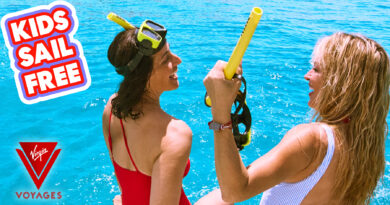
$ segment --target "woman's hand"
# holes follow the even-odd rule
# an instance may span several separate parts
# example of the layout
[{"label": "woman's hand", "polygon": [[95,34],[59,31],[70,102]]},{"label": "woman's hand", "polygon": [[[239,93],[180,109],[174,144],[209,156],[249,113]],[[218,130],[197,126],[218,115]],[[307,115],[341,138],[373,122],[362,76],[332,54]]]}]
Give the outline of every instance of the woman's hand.
[{"label": "woman's hand", "polygon": [[[208,94],[211,99],[212,104],[212,108],[213,120],[221,123],[225,123],[230,121],[230,113],[232,105],[236,97],[238,91],[241,85],[241,80],[233,78],[232,80],[226,80],[223,71],[227,64],[227,62],[221,61],[217,61],[212,70],[208,74],[203,81],[206,88]],[[238,67],[236,74],[242,74],[242,69]]]}]

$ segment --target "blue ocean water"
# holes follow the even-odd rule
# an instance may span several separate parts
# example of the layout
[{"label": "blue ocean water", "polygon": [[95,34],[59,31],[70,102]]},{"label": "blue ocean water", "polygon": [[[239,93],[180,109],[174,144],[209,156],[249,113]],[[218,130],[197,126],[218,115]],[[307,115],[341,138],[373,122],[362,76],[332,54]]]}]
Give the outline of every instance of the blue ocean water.
[{"label": "blue ocean water", "polygon": [[[0,204],[32,203],[85,204],[110,204],[113,198],[119,191],[112,164],[102,135],[101,120],[102,111],[110,95],[116,91],[122,78],[116,74],[106,57],[106,51],[111,41],[121,28],[105,18],[111,10],[137,25],[145,19],[152,19],[167,27],[169,31],[167,37],[172,51],[183,59],[178,72],[180,83],[179,89],[162,94],[161,103],[165,111],[184,121],[193,129],[193,144],[191,154],[191,170],[183,182],[184,189],[189,199],[193,203],[218,186],[215,173],[213,149],[213,133],[208,130],[207,122],[211,117],[210,109],[203,105],[204,88],[202,80],[217,60],[221,59],[227,61],[244,26],[251,9],[256,6],[262,7],[264,14],[243,59],[244,74],[248,85],[248,97],[247,102],[252,112],[252,143],[241,152],[244,163],[248,165],[276,145],[287,131],[295,125],[310,121],[311,113],[307,105],[309,88],[303,76],[310,68],[309,60],[313,47],[318,39],[337,31],[361,33],[377,41],[390,53],[390,1],[364,1],[360,0],[340,1],[321,0],[313,1],[302,0],[298,1],[288,0],[284,1],[222,0],[177,1],[173,0],[137,1],[92,0],[82,1],[69,0],[76,10],[79,21],[79,27],[75,37],[82,43],[92,80],[90,88],[82,92],[31,105],[25,105],[19,99],[4,40],[0,37],[0,91],[2,95],[0,106],[3,110],[0,120],[0,176],[1,183]],[[17,155],[15,149],[20,148],[19,141],[56,141],[62,150],[58,158],[39,191],[61,191],[63,198],[57,201],[17,200],[15,193],[19,191],[36,191],[36,188]],[[388,139],[386,145],[386,166],[385,175],[377,187],[375,197],[370,204],[390,204],[390,144]],[[0,0],[0,16],[40,5],[48,5],[52,1],[12,1]],[[261,194],[251,199],[238,204],[259,204]]]}]

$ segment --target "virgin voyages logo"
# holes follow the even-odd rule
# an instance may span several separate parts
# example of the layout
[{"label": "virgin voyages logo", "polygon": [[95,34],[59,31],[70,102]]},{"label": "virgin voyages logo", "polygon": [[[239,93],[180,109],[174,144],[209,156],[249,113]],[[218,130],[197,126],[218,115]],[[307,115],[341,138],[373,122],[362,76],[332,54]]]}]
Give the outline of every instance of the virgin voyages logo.
[{"label": "virgin voyages logo", "polygon": [[[58,142],[20,142],[22,149],[16,149],[17,152],[38,190],[39,190],[48,173],[52,167],[59,154],[61,149],[54,150]],[[17,197],[21,199],[21,196],[26,199],[54,199],[58,199],[62,198],[61,193],[59,192],[45,192],[42,194],[39,192],[16,192]]]}]

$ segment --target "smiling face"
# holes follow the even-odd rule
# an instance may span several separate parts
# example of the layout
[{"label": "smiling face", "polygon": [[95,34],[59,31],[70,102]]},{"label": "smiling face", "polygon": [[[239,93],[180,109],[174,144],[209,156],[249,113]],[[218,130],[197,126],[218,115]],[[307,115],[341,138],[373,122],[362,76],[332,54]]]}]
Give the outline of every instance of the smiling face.
[{"label": "smiling face", "polygon": [[308,104],[311,108],[316,109],[316,99],[320,90],[322,86],[322,76],[321,69],[318,64],[318,63],[315,62],[314,61],[312,69],[308,71],[304,77],[305,79],[309,81],[309,88],[313,91],[309,93],[310,100],[309,100]]},{"label": "smiling face", "polygon": [[153,70],[149,80],[149,85],[148,89],[153,92],[160,94],[165,91],[173,90],[178,88],[179,84],[177,73],[178,68],[176,67],[181,63],[181,59],[176,55],[170,51],[168,42],[166,43],[163,48],[154,55],[153,56]]}]

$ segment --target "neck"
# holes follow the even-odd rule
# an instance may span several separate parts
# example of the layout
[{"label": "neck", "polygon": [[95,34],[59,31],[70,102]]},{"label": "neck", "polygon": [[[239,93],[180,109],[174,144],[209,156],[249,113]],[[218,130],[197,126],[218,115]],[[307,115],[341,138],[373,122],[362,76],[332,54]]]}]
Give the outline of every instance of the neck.
[{"label": "neck", "polygon": [[145,105],[154,106],[160,107],[160,96],[161,94],[156,93],[152,92],[148,92],[148,94],[147,92],[143,98],[143,101]]}]

